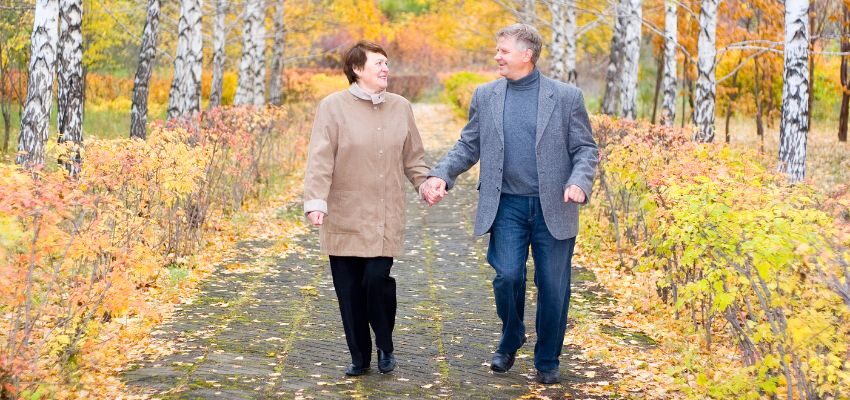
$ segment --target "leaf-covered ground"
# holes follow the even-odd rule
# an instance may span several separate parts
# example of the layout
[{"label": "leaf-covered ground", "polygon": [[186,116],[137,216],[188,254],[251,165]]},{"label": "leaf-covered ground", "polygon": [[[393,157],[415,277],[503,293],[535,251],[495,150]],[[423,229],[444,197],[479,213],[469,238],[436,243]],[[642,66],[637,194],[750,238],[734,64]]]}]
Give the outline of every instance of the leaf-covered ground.
[{"label": "leaf-covered ground", "polygon": [[[489,360],[498,343],[500,327],[490,283],[495,273],[485,260],[487,239],[470,234],[476,199],[474,170],[461,178],[456,189],[440,204],[430,209],[417,200],[412,192],[408,195],[406,253],[396,261],[392,272],[398,283],[398,314],[394,337],[399,367],[392,374],[379,374],[374,364],[370,375],[348,379],[343,372],[349,361],[326,257],[319,254],[316,231],[308,231],[286,240],[259,231],[218,264],[197,295],[184,301],[153,335],[158,348],[169,348],[169,352],[151,352],[135,361],[122,375],[131,395],[163,399],[192,398],[240,399],[245,398],[580,398],[639,398],[663,396],[663,377],[643,376],[650,384],[634,384],[652,360],[626,359],[656,346],[644,333],[631,331],[609,322],[616,305],[595,280],[593,273],[575,264],[569,328],[561,361],[562,384],[547,386],[535,384],[533,363],[535,291],[530,281],[526,314],[529,337],[513,369],[508,374],[495,374],[489,371]],[[443,154],[457,136],[461,125],[444,105],[416,105],[415,112],[431,162]],[[273,210],[275,215],[297,220],[300,214],[300,202],[290,202]]]}]

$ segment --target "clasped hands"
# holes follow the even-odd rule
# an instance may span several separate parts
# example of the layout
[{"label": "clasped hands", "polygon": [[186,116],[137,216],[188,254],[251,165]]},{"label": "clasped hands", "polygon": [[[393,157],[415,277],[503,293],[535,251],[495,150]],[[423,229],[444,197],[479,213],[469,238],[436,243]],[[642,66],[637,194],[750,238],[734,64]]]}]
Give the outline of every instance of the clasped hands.
[{"label": "clasped hands", "polygon": [[446,182],[442,179],[437,177],[431,176],[420,186],[419,193],[422,200],[426,202],[429,206],[433,206],[444,198],[448,193],[446,189]]},{"label": "clasped hands", "polygon": [[[427,179],[420,187],[420,195],[423,201],[432,206],[439,202],[447,195],[446,182],[440,178],[432,176]],[[583,190],[576,185],[570,185],[565,188],[564,195],[564,202],[582,204],[586,201],[586,196]]]}]

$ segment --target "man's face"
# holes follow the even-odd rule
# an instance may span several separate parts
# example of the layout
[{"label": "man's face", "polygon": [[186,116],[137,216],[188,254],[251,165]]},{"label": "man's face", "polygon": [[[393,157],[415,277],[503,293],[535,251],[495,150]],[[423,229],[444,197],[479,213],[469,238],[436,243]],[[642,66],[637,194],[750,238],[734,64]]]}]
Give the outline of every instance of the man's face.
[{"label": "man's face", "polygon": [[362,69],[355,68],[354,71],[358,78],[358,85],[367,91],[375,92],[379,92],[386,89],[388,84],[389,66],[388,68],[387,57],[379,53],[367,52],[367,59]]},{"label": "man's face", "polygon": [[531,62],[532,50],[523,48],[525,47],[518,44],[515,37],[507,36],[502,36],[497,39],[497,43],[496,54],[494,58],[498,65],[498,73],[502,76],[509,79],[518,79],[524,76],[534,67]]}]

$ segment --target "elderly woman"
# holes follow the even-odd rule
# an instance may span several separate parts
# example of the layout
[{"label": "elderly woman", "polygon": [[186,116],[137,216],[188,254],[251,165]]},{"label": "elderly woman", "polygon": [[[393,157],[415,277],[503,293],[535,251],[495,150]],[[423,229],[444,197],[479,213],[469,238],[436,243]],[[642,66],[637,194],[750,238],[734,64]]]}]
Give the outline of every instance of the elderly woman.
[{"label": "elderly woman", "polygon": [[424,151],[410,103],[401,96],[386,92],[389,72],[386,53],[380,45],[361,40],[347,52],[344,58],[344,71],[350,84],[348,89],[329,95],[319,103],[312,131],[305,177],[304,210],[311,223],[319,227],[321,251],[329,256],[329,261],[347,343],[353,361],[345,373],[350,376],[364,375],[370,367],[372,347],[370,328],[374,331],[379,371],[386,374],[396,367],[392,337],[396,311],[396,284],[390,273],[394,258],[402,253],[405,205],[404,181],[405,177],[417,190],[426,179],[429,169],[424,160]]}]

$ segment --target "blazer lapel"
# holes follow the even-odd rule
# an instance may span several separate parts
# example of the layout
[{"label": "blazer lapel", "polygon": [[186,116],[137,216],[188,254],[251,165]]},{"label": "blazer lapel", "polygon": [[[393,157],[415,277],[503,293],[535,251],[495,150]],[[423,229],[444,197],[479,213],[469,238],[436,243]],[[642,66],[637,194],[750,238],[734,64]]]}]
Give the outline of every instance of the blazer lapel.
[{"label": "blazer lapel", "polygon": [[503,124],[505,103],[505,94],[507,81],[504,79],[500,79],[496,84],[492,92],[493,99],[492,100],[492,113],[497,133],[500,140],[504,145],[504,128]]},{"label": "blazer lapel", "polygon": [[553,82],[541,74],[540,79],[537,122],[536,127],[536,137],[535,146],[539,145],[542,136],[547,126],[554,109],[555,105]]}]

